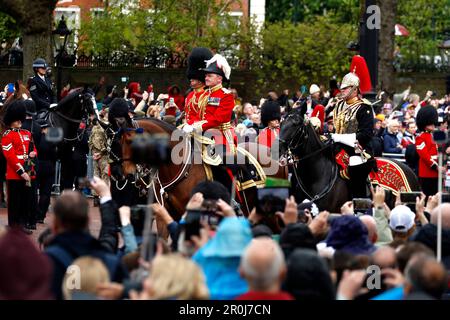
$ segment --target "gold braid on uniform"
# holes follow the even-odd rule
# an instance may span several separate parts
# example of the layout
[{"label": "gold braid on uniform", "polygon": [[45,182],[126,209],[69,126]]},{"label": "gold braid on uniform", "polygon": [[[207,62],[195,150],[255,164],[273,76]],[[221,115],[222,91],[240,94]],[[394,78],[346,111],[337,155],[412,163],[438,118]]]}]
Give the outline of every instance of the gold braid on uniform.
[{"label": "gold braid on uniform", "polygon": [[[334,123],[335,125],[336,133],[339,134],[352,133],[348,131],[349,127],[355,122],[356,115],[361,105],[364,101],[357,99],[355,100],[353,99],[349,101],[348,105],[346,101],[340,100],[333,112]],[[352,130],[356,130],[356,128],[351,128]]]}]

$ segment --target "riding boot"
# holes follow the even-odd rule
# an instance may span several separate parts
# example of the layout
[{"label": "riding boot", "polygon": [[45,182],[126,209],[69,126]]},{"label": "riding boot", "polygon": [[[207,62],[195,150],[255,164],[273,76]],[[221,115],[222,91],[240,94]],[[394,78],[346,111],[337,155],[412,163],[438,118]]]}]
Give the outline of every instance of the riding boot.
[{"label": "riding boot", "polygon": [[371,170],[371,164],[367,163],[362,164],[348,167],[348,171],[350,178],[350,182],[349,186],[352,197],[352,199],[357,198],[368,198],[367,187],[367,177]]}]

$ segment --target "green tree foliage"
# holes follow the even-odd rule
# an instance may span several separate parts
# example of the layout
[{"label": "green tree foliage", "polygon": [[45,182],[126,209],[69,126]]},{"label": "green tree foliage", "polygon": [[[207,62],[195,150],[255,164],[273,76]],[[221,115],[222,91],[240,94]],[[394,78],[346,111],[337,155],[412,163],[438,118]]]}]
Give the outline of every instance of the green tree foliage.
[{"label": "green tree foliage", "polygon": [[297,23],[300,22],[310,21],[316,19],[316,16],[321,16],[331,13],[336,22],[346,23],[350,22],[357,23],[359,15],[359,0],[329,0],[325,1],[321,0],[266,0],[266,21],[270,22],[289,21]]},{"label": "green tree foliage", "polygon": [[396,44],[400,47],[400,51],[403,57],[403,61],[407,63],[419,63],[420,59],[420,55],[427,55],[431,56],[439,54],[437,46],[444,40],[446,36],[450,36],[450,4],[449,0],[435,0],[431,1],[423,0],[399,0],[398,7],[398,13],[397,18],[398,22],[407,28],[410,33],[409,37],[396,37]]},{"label": "green tree foliage", "polygon": [[237,44],[246,37],[242,35],[246,27],[235,18],[228,14],[233,4],[239,1],[232,1],[186,0],[182,1],[170,0],[155,0],[149,9],[128,8],[125,13],[123,5],[110,3],[104,14],[98,16],[83,24],[81,32],[83,37],[79,47],[83,53],[109,54],[115,51],[131,51],[143,56],[156,48],[164,48],[185,56],[194,46],[204,46],[221,51],[232,48],[238,49]]},{"label": "green tree foliage", "polygon": [[273,87],[279,89],[283,86],[292,88],[300,83],[309,85],[314,82],[325,83],[333,76],[341,77],[344,73],[348,72],[349,65],[352,54],[345,48],[348,42],[355,39],[357,31],[355,26],[351,24],[333,24],[334,16],[316,17],[312,23],[303,23],[295,25],[287,22],[279,22],[267,25],[261,34],[261,46],[257,46],[259,53],[254,55],[253,69],[258,73],[260,84],[269,84]]},{"label": "green tree foliage", "polygon": [[11,42],[12,40],[20,35],[19,29],[18,29],[16,21],[10,16],[2,12],[0,12],[0,40],[6,39],[7,41]]}]

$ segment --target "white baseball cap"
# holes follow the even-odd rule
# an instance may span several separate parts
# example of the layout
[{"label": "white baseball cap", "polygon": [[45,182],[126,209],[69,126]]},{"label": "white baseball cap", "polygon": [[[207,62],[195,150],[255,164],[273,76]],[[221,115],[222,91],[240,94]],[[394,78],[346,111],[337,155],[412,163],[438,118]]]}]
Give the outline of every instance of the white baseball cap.
[{"label": "white baseball cap", "polygon": [[320,89],[318,85],[314,84],[313,83],[310,87],[309,92],[311,95],[315,93],[320,92]]},{"label": "white baseball cap", "polygon": [[415,223],[415,216],[414,212],[412,212],[410,208],[404,205],[397,205],[391,212],[389,225],[392,230],[396,232],[405,233],[413,227]]}]

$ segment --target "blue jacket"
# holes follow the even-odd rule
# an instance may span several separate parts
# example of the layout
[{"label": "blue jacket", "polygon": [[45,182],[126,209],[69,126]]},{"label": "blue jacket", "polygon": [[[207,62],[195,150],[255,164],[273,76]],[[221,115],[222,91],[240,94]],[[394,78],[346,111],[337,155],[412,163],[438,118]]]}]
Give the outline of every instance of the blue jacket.
[{"label": "blue jacket", "polygon": [[384,152],[387,153],[402,153],[402,148],[397,147],[397,146],[399,143],[398,138],[397,140],[396,134],[390,133],[389,134],[387,130],[386,133],[384,135]]},{"label": "blue jacket", "polygon": [[76,258],[83,256],[92,256],[100,259],[105,265],[109,272],[111,280],[120,283],[128,277],[128,273],[117,256],[109,252],[103,247],[99,241],[86,232],[66,232],[56,236],[45,250],[45,252],[51,259],[53,266],[52,292],[57,299],[62,299],[62,283],[67,267],[71,265]]}]

